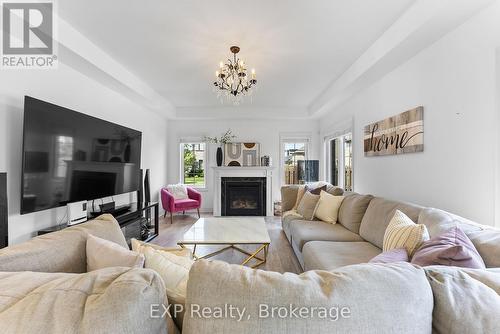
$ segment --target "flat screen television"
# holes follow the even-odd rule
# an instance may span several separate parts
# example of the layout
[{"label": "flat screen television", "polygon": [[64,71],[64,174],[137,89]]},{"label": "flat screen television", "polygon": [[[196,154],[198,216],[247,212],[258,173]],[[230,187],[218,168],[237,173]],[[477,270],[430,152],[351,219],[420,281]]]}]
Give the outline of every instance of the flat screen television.
[{"label": "flat screen television", "polygon": [[27,96],[25,96],[24,115],[21,209],[22,214],[63,206],[70,202],[98,199],[140,190],[139,176],[141,161],[141,132]]}]

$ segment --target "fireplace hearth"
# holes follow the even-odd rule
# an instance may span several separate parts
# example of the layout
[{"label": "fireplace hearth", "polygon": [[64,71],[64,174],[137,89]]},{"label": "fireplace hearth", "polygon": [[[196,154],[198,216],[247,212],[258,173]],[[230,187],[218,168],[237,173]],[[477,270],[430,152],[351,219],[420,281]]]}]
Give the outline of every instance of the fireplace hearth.
[{"label": "fireplace hearth", "polygon": [[266,216],[266,177],[221,177],[221,216]]}]

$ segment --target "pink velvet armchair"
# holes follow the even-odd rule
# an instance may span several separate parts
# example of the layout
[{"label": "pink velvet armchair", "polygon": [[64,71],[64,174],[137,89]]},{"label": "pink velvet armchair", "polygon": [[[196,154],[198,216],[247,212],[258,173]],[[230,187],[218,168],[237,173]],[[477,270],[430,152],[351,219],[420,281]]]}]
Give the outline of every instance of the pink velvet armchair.
[{"label": "pink velvet armchair", "polygon": [[197,191],[191,187],[187,187],[188,199],[174,199],[173,195],[165,188],[161,188],[161,195],[162,205],[165,212],[164,216],[165,218],[168,211],[170,213],[171,223],[173,223],[173,213],[182,211],[183,213],[188,210],[197,209],[198,217],[199,219],[200,215],[199,208],[201,207],[202,199],[201,194]]}]

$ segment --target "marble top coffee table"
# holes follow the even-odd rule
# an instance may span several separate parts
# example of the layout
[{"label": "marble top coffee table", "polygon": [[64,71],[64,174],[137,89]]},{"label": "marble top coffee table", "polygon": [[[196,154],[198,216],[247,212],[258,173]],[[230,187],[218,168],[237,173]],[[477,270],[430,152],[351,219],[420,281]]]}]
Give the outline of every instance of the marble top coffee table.
[{"label": "marble top coffee table", "polygon": [[[263,217],[211,217],[209,218],[200,218],[183,236],[182,240],[177,243],[184,248],[189,245],[193,245],[193,256],[197,259],[211,257],[229,249],[235,249],[248,257],[240,264],[245,265],[253,259],[257,261],[251,268],[254,268],[266,262],[270,238]],[[226,245],[223,248],[211,253],[201,256],[196,255],[196,245]],[[242,245],[257,245],[258,248],[252,253],[245,250],[237,246]],[[258,256],[261,251],[265,252],[263,257]]]}]

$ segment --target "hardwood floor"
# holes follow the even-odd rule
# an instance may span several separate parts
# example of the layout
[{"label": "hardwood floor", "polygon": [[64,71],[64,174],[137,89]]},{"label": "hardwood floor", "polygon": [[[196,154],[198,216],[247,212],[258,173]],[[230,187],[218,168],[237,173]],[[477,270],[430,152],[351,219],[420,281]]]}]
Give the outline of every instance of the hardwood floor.
[{"label": "hardwood floor", "polygon": [[[300,265],[282,229],[280,217],[265,217],[266,224],[271,241],[266,263],[258,267],[258,269],[281,272],[303,273]],[[160,223],[159,236],[152,241],[152,243],[167,247],[172,247],[177,245],[177,241],[181,239],[182,235],[196,222],[197,218],[196,213],[187,214],[185,215],[174,215],[174,221],[172,225],[170,222],[170,217],[160,218]],[[230,248],[222,253],[210,258],[236,264],[240,263],[246,258],[242,254]],[[220,246],[197,246],[197,254],[202,255],[220,249]],[[249,251],[256,251],[257,245],[241,245],[240,247]],[[202,214],[202,217],[211,217],[211,214]]]}]

